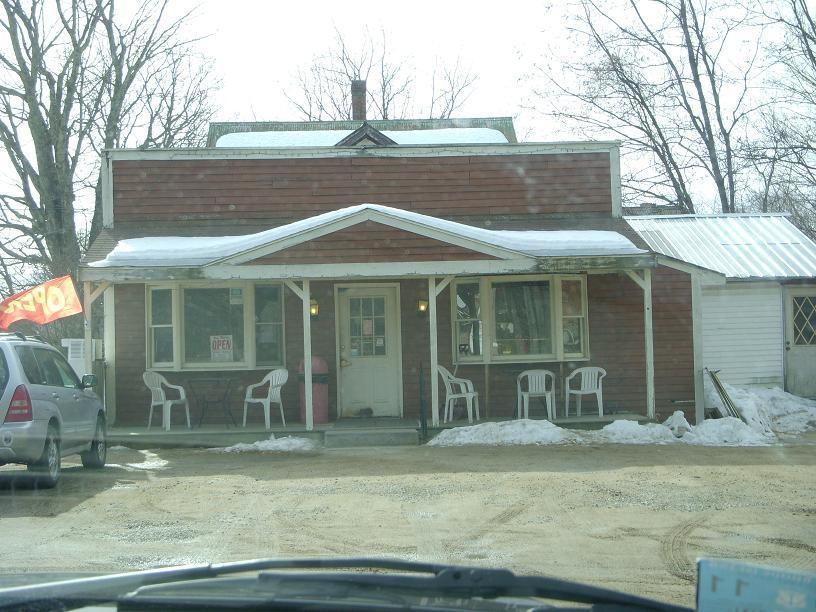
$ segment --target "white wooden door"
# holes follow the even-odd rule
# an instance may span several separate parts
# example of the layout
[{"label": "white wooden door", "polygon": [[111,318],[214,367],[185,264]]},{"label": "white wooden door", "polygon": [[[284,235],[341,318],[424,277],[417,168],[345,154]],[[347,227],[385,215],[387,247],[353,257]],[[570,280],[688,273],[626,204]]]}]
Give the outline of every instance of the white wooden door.
[{"label": "white wooden door", "polygon": [[360,285],[338,289],[338,312],[339,400],[341,417],[351,417],[369,414],[373,416],[401,416],[402,392],[399,326],[399,305],[397,288],[393,286]]},{"label": "white wooden door", "polygon": [[816,287],[789,287],[786,291],[786,340],[785,344],[786,360],[786,391],[800,396],[816,398]]}]

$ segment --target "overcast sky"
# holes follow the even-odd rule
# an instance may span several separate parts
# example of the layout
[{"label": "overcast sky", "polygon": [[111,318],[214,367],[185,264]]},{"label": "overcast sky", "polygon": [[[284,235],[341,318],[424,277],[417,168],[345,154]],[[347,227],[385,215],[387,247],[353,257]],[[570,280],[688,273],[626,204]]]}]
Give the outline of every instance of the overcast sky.
[{"label": "overcast sky", "polygon": [[[389,46],[397,57],[410,57],[417,70],[418,82],[430,72],[435,57],[453,62],[458,56],[478,78],[468,101],[456,114],[460,116],[518,116],[523,103],[528,100],[529,85],[524,77],[543,45],[546,29],[550,36],[557,35],[559,18],[547,10],[548,2],[526,0],[507,2],[452,2],[417,0],[413,2],[353,1],[343,3],[318,0],[277,2],[257,0],[205,0],[186,4],[198,7],[190,27],[191,32],[213,34],[200,47],[215,60],[215,68],[223,80],[223,88],[219,94],[220,120],[284,120],[301,119],[284,94],[299,66],[307,65],[311,57],[325,50],[332,39],[336,27],[350,43],[360,41],[366,27],[376,33],[383,27],[389,34]],[[516,121],[519,137],[536,133],[537,139],[548,139],[528,112]],[[187,0],[183,0],[176,9],[181,10]]]}]

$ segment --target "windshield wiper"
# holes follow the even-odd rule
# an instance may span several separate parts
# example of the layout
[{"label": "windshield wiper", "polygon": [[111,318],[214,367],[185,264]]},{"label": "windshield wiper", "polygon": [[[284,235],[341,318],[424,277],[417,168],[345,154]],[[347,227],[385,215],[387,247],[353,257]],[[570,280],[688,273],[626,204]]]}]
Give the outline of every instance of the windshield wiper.
[{"label": "windshield wiper", "polygon": [[[314,585],[329,584],[412,592],[435,596],[467,598],[532,597],[591,604],[602,604],[643,609],[685,612],[689,609],[611,590],[554,578],[531,576],[518,576],[508,570],[492,569],[385,559],[357,558],[324,559],[261,559],[236,562],[180,566],[69,580],[43,584],[0,589],[0,609],[13,609],[37,603],[59,602],[67,608],[95,602],[112,601],[143,586],[192,581],[246,572],[264,572],[258,576],[259,585],[285,581]],[[267,572],[275,569],[369,569],[428,574],[424,576],[374,573],[315,573]]]}]

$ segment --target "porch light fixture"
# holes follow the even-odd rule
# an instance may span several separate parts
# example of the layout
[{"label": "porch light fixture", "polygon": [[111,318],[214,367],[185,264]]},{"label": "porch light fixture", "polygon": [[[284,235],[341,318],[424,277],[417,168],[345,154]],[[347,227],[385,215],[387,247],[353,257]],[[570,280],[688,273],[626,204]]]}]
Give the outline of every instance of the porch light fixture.
[{"label": "porch light fixture", "polygon": [[417,313],[421,316],[425,315],[428,311],[429,303],[427,299],[419,299],[417,303]]},{"label": "porch light fixture", "polygon": [[319,314],[319,305],[316,299],[312,298],[310,301],[309,309],[310,315],[312,319],[317,319]]}]

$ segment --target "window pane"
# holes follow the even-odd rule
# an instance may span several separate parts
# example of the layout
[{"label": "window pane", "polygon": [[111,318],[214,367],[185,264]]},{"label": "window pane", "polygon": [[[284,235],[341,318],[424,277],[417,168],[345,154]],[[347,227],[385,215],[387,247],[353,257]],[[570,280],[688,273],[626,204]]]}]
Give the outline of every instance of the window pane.
[{"label": "window pane", "polygon": [[152,329],[153,339],[153,363],[169,363],[173,362],[173,332],[172,327],[156,327]]},{"label": "window pane", "polygon": [[480,314],[479,287],[479,283],[469,283],[465,284],[457,284],[456,289],[457,319],[477,319],[481,318]]},{"label": "window pane", "polygon": [[583,318],[566,318],[563,322],[564,346],[564,352],[570,354],[583,353],[583,344],[582,340],[583,334]]},{"label": "window pane", "polygon": [[463,357],[472,356],[479,356],[483,354],[482,343],[482,321],[464,321],[458,323],[458,333],[456,341],[458,354]]},{"label": "window pane", "polygon": [[494,353],[502,355],[552,354],[550,299],[550,285],[548,281],[536,281],[538,282],[496,283],[493,287],[496,323]]},{"label": "window pane", "polygon": [[243,335],[244,331],[243,318],[243,302],[228,288],[208,288],[204,289],[184,289],[184,319],[185,361],[205,363],[218,362],[236,362],[244,360]]},{"label": "window pane", "polygon": [[257,286],[255,289],[255,312],[256,322],[263,323],[282,323],[282,313],[281,290],[280,286]]},{"label": "window pane", "polygon": [[33,350],[29,347],[22,347],[18,346],[16,348],[24,373],[30,384],[45,384],[45,380],[40,367],[34,355]]},{"label": "window pane", "polygon": [[169,325],[172,323],[172,294],[170,289],[151,290],[152,325],[160,325],[164,324]]},{"label": "window pane", "polygon": [[261,324],[256,326],[256,360],[258,365],[278,365],[283,363],[283,328],[282,324]]},{"label": "window pane", "polygon": [[577,280],[563,280],[561,284],[562,292],[562,303],[563,315],[568,316],[583,316],[582,301],[581,281]]}]

